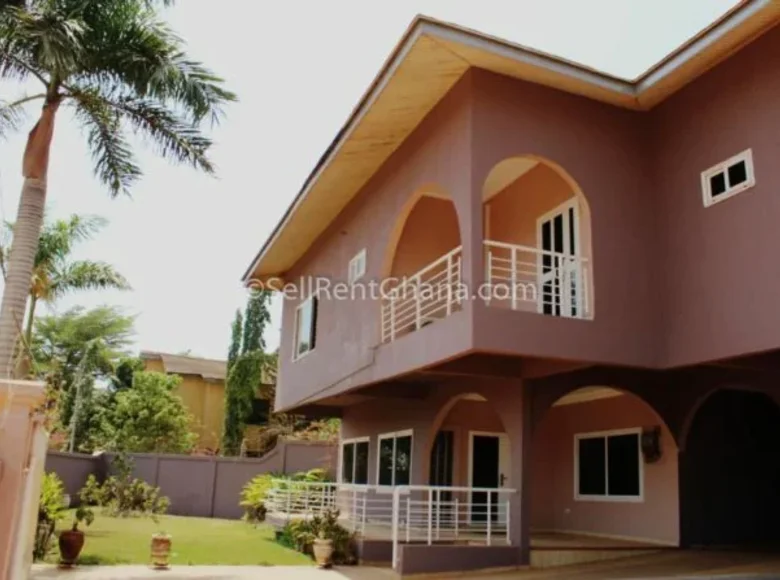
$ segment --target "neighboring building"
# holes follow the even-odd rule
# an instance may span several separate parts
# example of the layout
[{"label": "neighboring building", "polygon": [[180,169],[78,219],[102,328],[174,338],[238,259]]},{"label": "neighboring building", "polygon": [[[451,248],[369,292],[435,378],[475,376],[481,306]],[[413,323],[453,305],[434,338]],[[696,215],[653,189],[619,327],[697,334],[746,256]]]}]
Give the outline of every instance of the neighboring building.
[{"label": "neighboring building", "polygon": [[[140,356],[144,362],[145,370],[179,375],[182,380],[177,393],[182,399],[193,419],[193,429],[198,435],[197,449],[212,452],[219,450],[224,421],[226,368],[226,361],[147,351],[142,351]],[[259,425],[267,423],[270,403],[261,397],[259,389],[253,414],[250,418],[250,425]]]},{"label": "neighboring building", "polygon": [[[393,558],[394,568],[405,573],[519,565],[584,535],[600,539],[600,549],[669,546],[771,545],[780,542],[780,264],[776,256],[780,236],[780,1],[745,1],[636,80],[626,80],[476,32],[422,17],[415,20],[244,276],[245,283],[304,287],[284,301],[277,410],[342,417],[341,488],[351,499],[342,512],[361,534],[365,559]],[[313,277],[344,283],[337,292],[308,287]],[[382,281],[383,296],[369,295]]]}]

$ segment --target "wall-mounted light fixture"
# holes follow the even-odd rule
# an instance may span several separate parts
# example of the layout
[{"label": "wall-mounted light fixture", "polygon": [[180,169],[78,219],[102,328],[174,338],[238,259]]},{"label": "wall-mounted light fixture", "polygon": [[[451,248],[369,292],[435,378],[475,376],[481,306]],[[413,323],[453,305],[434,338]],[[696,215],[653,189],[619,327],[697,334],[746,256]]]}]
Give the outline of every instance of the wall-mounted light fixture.
[{"label": "wall-mounted light fixture", "polygon": [[642,452],[646,463],[653,463],[659,460],[662,456],[661,441],[661,430],[660,426],[655,426],[642,429],[641,439],[640,443]]}]

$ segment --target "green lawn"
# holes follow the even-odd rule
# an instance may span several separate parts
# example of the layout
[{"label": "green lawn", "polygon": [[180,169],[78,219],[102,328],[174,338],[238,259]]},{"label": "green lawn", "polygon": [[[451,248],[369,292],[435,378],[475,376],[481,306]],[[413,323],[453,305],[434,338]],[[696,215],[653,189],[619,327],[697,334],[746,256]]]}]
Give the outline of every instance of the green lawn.
[{"label": "green lawn", "polygon": [[[273,529],[269,526],[254,527],[241,521],[173,516],[162,516],[157,523],[148,518],[133,517],[127,518],[113,518],[102,515],[97,510],[95,520],[86,530],[86,540],[78,563],[85,564],[149,564],[151,535],[156,532],[162,531],[172,536],[171,565],[311,565],[312,561],[306,556],[275,543]],[[59,557],[55,538],[53,551],[47,560],[55,563]],[[58,530],[67,528],[71,519],[67,518],[58,524]]]}]

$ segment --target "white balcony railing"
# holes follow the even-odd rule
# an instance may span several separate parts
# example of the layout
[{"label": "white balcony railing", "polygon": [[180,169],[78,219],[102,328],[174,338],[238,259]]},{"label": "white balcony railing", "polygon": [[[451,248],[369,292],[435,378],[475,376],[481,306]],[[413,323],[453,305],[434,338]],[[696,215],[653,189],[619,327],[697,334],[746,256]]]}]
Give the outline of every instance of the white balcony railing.
[{"label": "white balcony railing", "polygon": [[462,297],[458,291],[461,282],[462,266],[460,245],[417,272],[400,280],[398,284],[388,292],[388,296],[382,306],[382,342],[390,342],[399,336],[421,328],[460,309]]},{"label": "white balcony railing", "polygon": [[331,483],[293,482],[286,480],[274,480],[274,485],[266,497],[267,517],[273,521],[286,521],[311,518],[328,510],[338,510],[341,525],[365,538],[393,541],[393,562],[397,563],[398,545],[405,543],[463,542],[472,545],[486,545],[511,544],[510,523],[510,500],[517,490],[505,488],[489,488],[414,486],[385,487]]},{"label": "white balcony railing", "polygon": [[487,303],[506,307],[516,310],[534,311],[546,315],[580,318],[588,318],[590,314],[589,277],[588,261],[585,257],[543,250],[538,248],[493,241],[485,241],[486,281],[489,287],[483,294]]}]

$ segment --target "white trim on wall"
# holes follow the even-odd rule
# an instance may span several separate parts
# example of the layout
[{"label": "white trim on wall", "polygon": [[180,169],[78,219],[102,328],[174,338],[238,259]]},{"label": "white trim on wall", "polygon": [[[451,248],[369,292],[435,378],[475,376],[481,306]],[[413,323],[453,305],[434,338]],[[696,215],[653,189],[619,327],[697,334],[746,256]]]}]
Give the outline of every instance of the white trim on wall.
[{"label": "white trim on wall", "polygon": [[[622,429],[610,430],[575,434],[573,444],[574,472],[574,501],[644,503],[644,461],[641,449],[641,442],[642,428],[628,428]],[[630,496],[608,495],[609,484],[608,473],[609,468],[608,447],[607,439],[611,436],[627,435],[628,434],[637,434],[637,444],[639,479],[639,494]],[[579,441],[583,439],[593,439],[596,438],[605,438],[605,495],[587,495],[579,493]]]},{"label": "white trim on wall", "polygon": [[[319,314],[319,292],[314,292],[300,302],[296,307],[294,317],[293,337],[292,360],[294,362],[303,358],[315,350],[317,341],[316,338],[317,318]],[[313,329],[312,336],[314,345],[304,352],[298,355],[299,313],[304,306],[311,301],[317,301],[311,303],[315,304],[311,322]]]},{"label": "white trim on wall", "polygon": [[[414,455],[414,438],[413,429],[408,429],[399,431],[380,434],[377,436],[376,455],[376,476],[375,480],[377,488],[391,491],[395,484],[395,471],[393,467],[393,481],[391,485],[381,485],[380,481],[381,441],[387,439],[395,439],[408,436],[411,437],[409,473],[410,475],[410,484],[412,481],[414,463],[413,459]],[[394,442],[393,451],[393,461],[395,461],[395,444]]]},{"label": "white trim on wall", "polygon": [[[351,438],[340,441],[338,449],[337,478],[337,483],[343,483],[343,449],[345,445],[360,443],[369,443],[369,456],[370,454],[370,437],[368,436]],[[354,462],[353,464],[353,470],[354,468]]]},{"label": "white trim on wall", "polygon": [[[752,149],[748,148],[734,156],[707,169],[701,173],[701,182],[703,201],[705,207],[709,207],[732,197],[755,186],[756,181],[753,162]],[[746,178],[744,182],[731,186],[729,182],[728,169],[740,162],[744,162],[745,166]],[[711,178],[719,173],[723,173],[724,179],[725,191],[713,197],[711,189]]]}]

